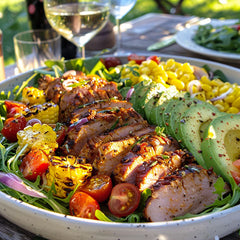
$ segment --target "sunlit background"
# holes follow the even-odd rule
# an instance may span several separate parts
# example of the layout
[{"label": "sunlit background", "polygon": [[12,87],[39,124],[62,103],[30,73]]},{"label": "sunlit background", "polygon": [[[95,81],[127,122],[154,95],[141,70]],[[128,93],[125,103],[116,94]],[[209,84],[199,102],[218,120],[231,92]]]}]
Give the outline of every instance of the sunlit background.
[{"label": "sunlit background", "polygon": [[[11,64],[15,61],[13,45],[13,36],[17,33],[29,29],[27,12],[26,9],[26,4],[24,0],[0,0],[0,28],[3,33],[3,45],[5,66]],[[182,6],[182,14],[187,15],[194,15],[202,17],[223,18],[233,18],[240,19],[240,0],[193,0],[184,0]],[[159,9],[156,0],[137,0],[137,4],[135,6],[124,18],[122,22],[124,22],[150,12],[162,12],[162,9]],[[161,0],[165,3],[167,1],[173,4],[177,2],[176,0]],[[170,10],[167,5],[168,10]]]}]

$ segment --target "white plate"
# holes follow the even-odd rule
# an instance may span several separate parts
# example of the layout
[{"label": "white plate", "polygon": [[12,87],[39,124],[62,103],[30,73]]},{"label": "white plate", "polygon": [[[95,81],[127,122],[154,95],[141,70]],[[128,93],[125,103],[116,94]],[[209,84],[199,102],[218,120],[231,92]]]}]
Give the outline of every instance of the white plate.
[{"label": "white plate", "polygon": [[[0,214],[10,221],[31,232],[46,238],[54,240],[64,240],[68,239],[75,240],[115,240],[119,239],[124,240],[177,240],[197,240],[214,240],[216,236],[223,237],[239,229],[240,204],[231,208],[218,213],[211,214],[191,219],[174,221],[163,222],[134,224],[120,223],[111,223],[99,221],[83,219],[64,215],[41,209],[17,200],[0,191]],[[182,62],[189,62],[195,65],[200,66],[207,64],[214,70],[219,69],[224,72],[231,82],[238,82],[240,85],[240,70],[229,66],[208,61],[167,55],[161,55],[163,60],[173,58],[177,61]],[[0,83],[0,89],[8,90],[25,80],[32,75],[32,71],[30,71],[4,81]],[[123,56],[121,60],[127,60]]]},{"label": "white plate", "polygon": [[[199,45],[193,41],[193,38],[198,28],[198,25],[195,25],[189,28],[185,28],[184,30],[180,31],[176,34],[176,42],[182,47],[190,51],[203,55],[208,56],[214,59],[230,61],[239,61],[240,59],[240,54],[234,53],[230,53],[213,50],[204,47]],[[209,23],[216,27],[218,26],[234,24],[238,20],[227,20],[223,21],[214,19]]]}]

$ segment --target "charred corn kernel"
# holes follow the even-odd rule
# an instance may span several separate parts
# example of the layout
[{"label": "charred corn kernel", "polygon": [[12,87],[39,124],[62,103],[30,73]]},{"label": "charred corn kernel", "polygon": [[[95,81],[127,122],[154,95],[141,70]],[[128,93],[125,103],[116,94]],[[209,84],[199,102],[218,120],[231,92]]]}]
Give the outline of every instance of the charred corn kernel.
[{"label": "charred corn kernel", "polygon": [[206,94],[206,98],[208,99],[211,99],[215,97],[215,94],[211,91],[212,92],[208,92],[204,93]]},{"label": "charred corn kernel", "polygon": [[59,108],[60,107],[56,104],[49,102],[45,103],[31,106],[30,107],[24,110],[23,114],[25,117],[27,121],[31,119],[35,118],[39,119],[42,123],[51,124],[58,122]]},{"label": "charred corn kernel", "polygon": [[235,107],[231,107],[225,112],[230,113],[237,114],[240,110],[237,108]]},{"label": "charred corn kernel", "polygon": [[46,175],[46,184],[50,189],[54,184],[55,193],[53,190],[53,194],[61,198],[63,198],[67,197],[70,192],[75,189],[76,186],[82,186],[86,183],[87,179],[91,177],[93,168],[91,164],[85,164],[79,163],[78,159],[76,157],[69,155],[70,156],[63,157],[53,156],[50,160],[50,165],[48,169],[48,171]]},{"label": "charred corn kernel", "polygon": [[22,102],[24,102],[26,104],[31,104],[29,105],[38,104],[42,104],[46,102],[46,99],[44,91],[34,87],[25,87],[22,92]]},{"label": "charred corn kernel", "polygon": [[240,96],[236,98],[232,103],[232,107],[235,107],[239,109],[240,107]]},{"label": "charred corn kernel", "polygon": [[212,91],[212,87],[210,85],[206,84],[201,84],[201,88],[205,91],[208,92]]},{"label": "charred corn kernel", "polygon": [[177,90],[181,91],[181,90],[185,89],[185,85],[184,82],[181,81],[177,79],[172,79],[169,81],[170,85],[174,85],[177,89]]},{"label": "charred corn kernel", "polygon": [[56,132],[49,125],[45,124],[41,124],[37,123],[32,126],[28,126],[26,127],[22,130],[18,131],[17,136],[19,145],[17,151],[18,153],[27,143],[27,147],[24,152],[25,153],[31,150],[32,149],[40,149],[44,151],[47,155],[50,155],[54,153],[54,151],[58,146],[56,139],[57,139]]}]

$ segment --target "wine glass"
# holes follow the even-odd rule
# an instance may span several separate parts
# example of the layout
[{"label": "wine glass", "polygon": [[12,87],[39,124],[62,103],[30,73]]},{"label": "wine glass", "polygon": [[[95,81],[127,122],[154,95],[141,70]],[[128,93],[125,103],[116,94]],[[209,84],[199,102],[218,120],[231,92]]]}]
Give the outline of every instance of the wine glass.
[{"label": "wine glass", "polygon": [[119,52],[119,50],[121,46],[121,36],[120,21],[133,7],[136,3],[137,0],[111,0],[111,13],[115,18],[117,30],[117,45],[116,52]]},{"label": "wine glass", "polygon": [[89,41],[103,28],[107,21],[109,17],[110,13],[110,4],[109,0],[96,0],[92,1],[86,0],[44,0],[44,10],[47,18],[50,24],[57,32],[68,40],[73,43],[78,47],[82,49],[82,58],[85,58],[85,44]]}]

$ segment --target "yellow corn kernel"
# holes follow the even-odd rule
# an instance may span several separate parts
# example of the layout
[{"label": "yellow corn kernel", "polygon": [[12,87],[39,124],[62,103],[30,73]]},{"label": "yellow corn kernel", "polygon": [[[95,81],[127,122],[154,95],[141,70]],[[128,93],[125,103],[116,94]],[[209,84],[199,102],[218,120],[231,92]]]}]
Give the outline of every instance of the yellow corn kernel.
[{"label": "yellow corn kernel", "polygon": [[219,88],[219,94],[221,94],[227,92],[229,90],[231,86],[230,86],[226,84],[225,84],[220,87]]},{"label": "yellow corn kernel", "polygon": [[201,86],[204,91],[208,92],[212,91],[212,87],[210,85],[202,83]]},{"label": "yellow corn kernel", "polygon": [[23,114],[25,117],[27,121],[31,119],[35,118],[39,119],[42,123],[51,124],[57,123],[58,121],[59,111],[59,107],[58,105],[51,102],[49,102],[42,104],[34,105],[24,110]]},{"label": "yellow corn kernel", "polygon": [[193,67],[188,63],[184,63],[182,66],[182,71],[186,73],[193,73]]},{"label": "yellow corn kernel", "polygon": [[231,107],[225,112],[230,113],[237,114],[240,110],[237,108],[235,107]]},{"label": "yellow corn kernel", "polygon": [[173,85],[180,91],[184,89],[185,89],[185,85],[184,82],[181,81],[177,79],[172,79],[168,82],[172,85]]},{"label": "yellow corn kernel", "polygon": [[211,91],[212,92],[208,92],[204,93],[206,94],[206,98],[208,99],[211,99],[215,97],[215,94]]},{"label": "yellow corn kernel", "polygon": [[166,73],[169,79],[172,79],[177,78],[177,74],[174,72],[170,71],[166,71]]},{"label": "yellow corn kernel", "polygon": [[202,101],[206,101],[206,97],[205,92],[201,91],[203,92],[197,92],[195,95],[196,98]]},{"label": "yellow corn kernel", "polygon": [[233,101],[232,106],[233,107],[240,108],[240,95],[238,98]]},{"label": "yellow corn kernel", "polygon": [[202,76],[200,80],[200,82],[204,84],[211,85],[211,80],[206,76]]},{"label": "yellow corn kernel", "polygon": [[22,102],[25,102],[23,103],[32,105],[36,104],[42,104],[46,102],[46,99],[44,91],[34,87],[25,87],[22,92]]},{"label": "yellow corn kernel", "polygon": [[224,110],[224,106],[220,104],[215,104],[213,105],[219,109],[219,110],[223,112]]},{"label": "yellow corn kernel", "polygon": [[230,94],[228,95],[223,99],[228,103],[232,103],[235,99],[235,96],[232,94]]}]

